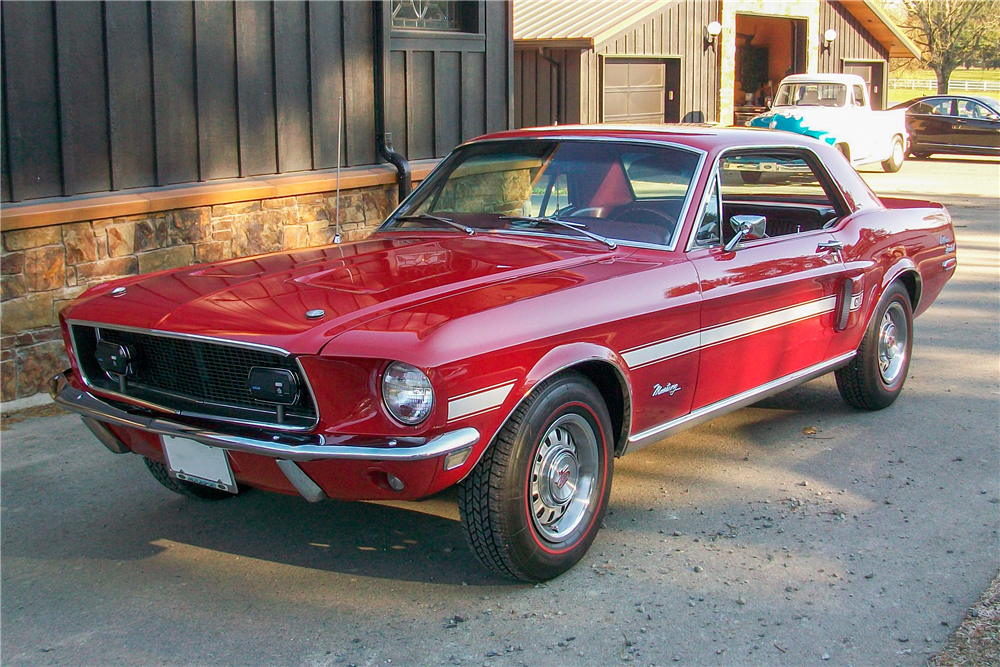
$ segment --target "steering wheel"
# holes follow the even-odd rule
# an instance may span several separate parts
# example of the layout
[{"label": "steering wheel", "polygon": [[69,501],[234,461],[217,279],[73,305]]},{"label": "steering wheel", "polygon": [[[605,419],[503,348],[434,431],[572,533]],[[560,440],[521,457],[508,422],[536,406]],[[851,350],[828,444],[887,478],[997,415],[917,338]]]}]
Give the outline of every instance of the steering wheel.
[{"label": "steering wheel", "polygon": [[646,207],[640,204],[630,204],[615,212],[613,217],[613,221],[626,222],[664,227],[668,232],[672,233],[676,223],[676,219],[658,210]]}]

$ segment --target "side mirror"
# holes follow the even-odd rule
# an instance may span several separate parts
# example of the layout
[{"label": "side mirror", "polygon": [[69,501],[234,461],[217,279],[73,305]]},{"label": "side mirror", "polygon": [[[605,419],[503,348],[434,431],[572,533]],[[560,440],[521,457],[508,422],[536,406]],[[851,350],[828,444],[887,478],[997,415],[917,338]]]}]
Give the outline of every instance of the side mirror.
[{"label": "side mirror", "polygon": [[753,240],[765,237],[766,217],[757,215],[739,215],[731,217],[730,224],[736,233],[732,239],[725,245],[724,249],[727,253],[733,251],[738,244],[745,240]]},{"label": "side mirror", "polygon": [[773,98],[769,96],[765,98],[765,106],[767,109],[771,109],[773,104]]}]

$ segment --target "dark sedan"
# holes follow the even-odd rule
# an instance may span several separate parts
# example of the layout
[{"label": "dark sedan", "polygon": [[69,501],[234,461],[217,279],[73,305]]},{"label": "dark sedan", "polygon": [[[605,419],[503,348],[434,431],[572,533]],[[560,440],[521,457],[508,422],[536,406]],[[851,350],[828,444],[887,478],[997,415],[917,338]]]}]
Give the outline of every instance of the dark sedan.
[{"label": "dark sedan", "polygon": [[918,98],[896,105],[893,109],[906,109],[906,127],[909,134],[909,154],[919,160],[935,153],[983,155],[1000,155],[1000,102],[991,98],[974,96],[937,95]]}]

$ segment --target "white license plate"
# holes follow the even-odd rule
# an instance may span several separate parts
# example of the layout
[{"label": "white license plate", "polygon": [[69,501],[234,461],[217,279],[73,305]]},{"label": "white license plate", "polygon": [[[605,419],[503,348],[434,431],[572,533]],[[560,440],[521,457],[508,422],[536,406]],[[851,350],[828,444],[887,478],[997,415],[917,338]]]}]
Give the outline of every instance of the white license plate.
[{"label": "white license plate", "polygon": [[162,444],[170,475],[180,480],[194,483],[208,487],[233,493],[238,491],[225,450],[207,446],[193,440],[163,435]]}]

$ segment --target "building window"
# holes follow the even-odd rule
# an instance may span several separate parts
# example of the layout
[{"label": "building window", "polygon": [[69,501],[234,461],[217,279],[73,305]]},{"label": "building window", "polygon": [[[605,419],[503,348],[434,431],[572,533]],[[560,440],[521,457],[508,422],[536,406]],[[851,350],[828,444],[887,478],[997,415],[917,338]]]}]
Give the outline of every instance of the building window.
[{"label": "building window", "polygon": [[391,0],[392,28],[406,30],[461,31],[465,30],[458,6],[460,2],[445,0]]}]

